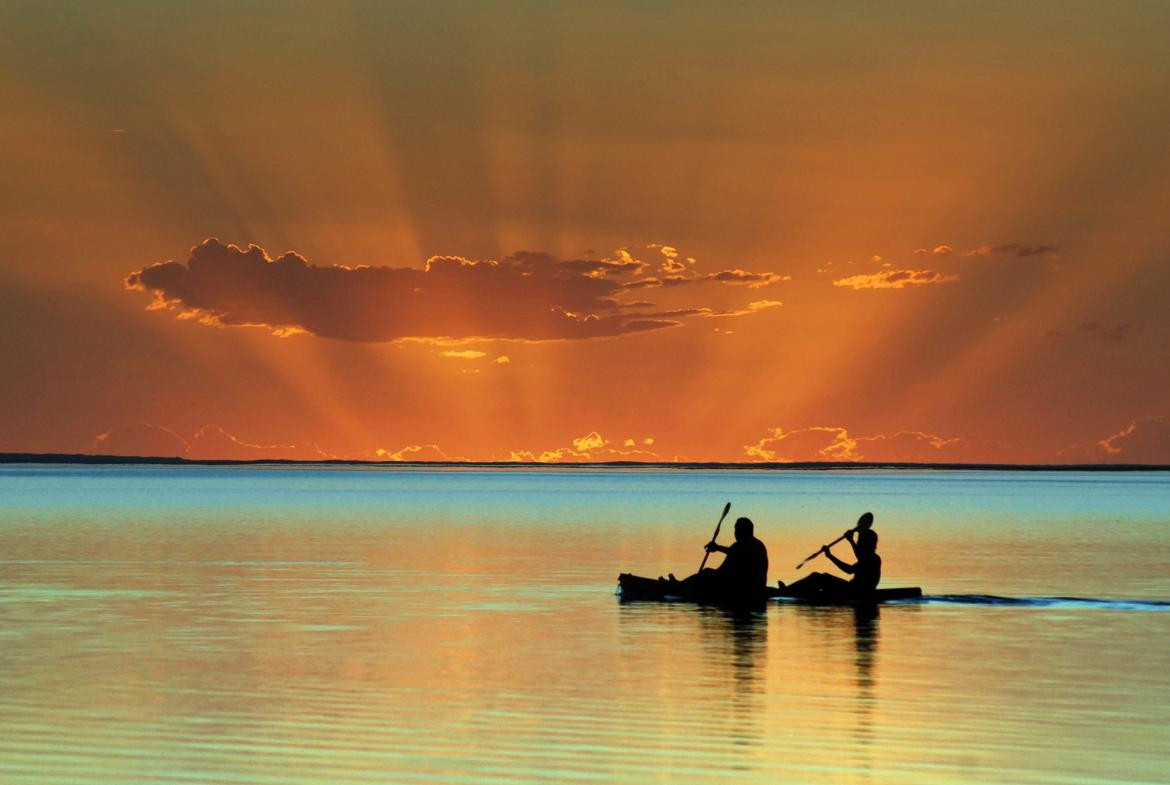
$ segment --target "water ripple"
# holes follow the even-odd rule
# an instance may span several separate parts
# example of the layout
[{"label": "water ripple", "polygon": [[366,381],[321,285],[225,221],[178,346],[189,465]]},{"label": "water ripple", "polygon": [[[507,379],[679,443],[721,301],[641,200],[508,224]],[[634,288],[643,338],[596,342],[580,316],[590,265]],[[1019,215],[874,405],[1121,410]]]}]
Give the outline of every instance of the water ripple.
[{"label": "water ripple", "polygon": [[1159,611],[1170,611],[1170,600],[1089,598],[1071,597],[1010,597],[980,594],[945,594],[941,595],[928,595],[906,602],[951,605],[980,605],[1014,607],[1063,608],[1078,608],[1112,610]]}]

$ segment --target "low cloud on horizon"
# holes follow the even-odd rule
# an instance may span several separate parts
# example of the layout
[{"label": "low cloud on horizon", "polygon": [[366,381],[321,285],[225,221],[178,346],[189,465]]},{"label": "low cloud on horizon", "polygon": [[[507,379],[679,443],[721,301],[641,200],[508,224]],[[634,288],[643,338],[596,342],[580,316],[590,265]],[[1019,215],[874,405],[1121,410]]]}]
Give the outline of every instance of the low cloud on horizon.
[{"label": "low cloud on horizon", "polygon": [[[168,428],[140,421],[112,428],[92,439],[91,454],[151,458],[177,457],[193,460],[280,460],[313,461],[336,459],[398,462],[409,461],[483,461],[557,463],[612,461],[679,462],[711,460],[707,458],[668,457],[656,451],[656,439],[645,434],[609,440],[596,430],[570,440],[568,445],[541,450],[515,449],[499,454],[466,457],[434,443],[412,443],[396,449],[383,447],[328,453],[315,443],[281,444],[252,443],[215,424],[204,425],[189,439]],[[728,456],[724,461],[773,462],[980,463],[1002,462],[994,456],[1003,450],[1017,451],[1017,446],[907,430],[890,433],[853,434],[847,427],[826,425],[792,429],[768,428],[761,439],[743,447],[743,457]],[[1132,420],[1117,432],[1052,453],[1030,451],[1017,462],[1030,463],[1170,465],[1170,419],[1146,418]]]},{"label": "low cloud on horizon", "polygon": [[640,440],[642,447],[632,438],[625,439],[620,445],[605,438],[596,431],[592,431],[584,436],[572,439],[572,445],[538,452],[525,450],[511,451],[509,460],[517,462],[545,463],[627,461],[657,462],[661,460],[659,454],[646,448],[654,444],[654,439],[646,436]]},{"label": "low cloud on horizon", "polygon": [[202,426],[189,440],[168,428],[148,423],[139,422],[120,426],[99,434],[94,438],[91,449],[99,455],[165,458],[177,457],[192,460],[288,460],[308,461],[330,459],[337,457],[323,451],[315,444],[258,444],[245,441],[215,424]]},{"label": "low cloud on horizon", "polygon": [[1170,465],[1170,419],[1143,418],[1132,420],[1118,431],[1101,439],[1079,444],[1061,451],[1060,455],[1063,460],[1074,463],[1156,465]]},{"label": "low cloud on horizon", "polygon": [[962,446],[962,440],[918,431],[900,431],[890,435],[879,434],[858,436],[851,435],[847,428],[839,426],[813,426],[805,428],[786,430],[781,427],[770,428],[765,436],[755,443],[744,447],[744,451],[750,460],[768,462],[858,462],[867,461],[901,463],[922,463],[959,462],[964,459],[955,451]]}]

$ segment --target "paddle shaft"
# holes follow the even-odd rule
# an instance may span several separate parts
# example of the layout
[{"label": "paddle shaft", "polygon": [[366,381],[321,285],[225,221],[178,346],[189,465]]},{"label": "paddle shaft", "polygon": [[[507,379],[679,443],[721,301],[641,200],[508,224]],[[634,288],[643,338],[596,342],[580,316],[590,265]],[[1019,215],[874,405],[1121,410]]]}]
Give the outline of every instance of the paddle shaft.
[{"label": "paddle shaft", "polygon": [[[717,525],[711,540],[713,543],[718,537],[722,522],[726,517],[730,509],[730,501],[725,506],[721,515],[717,523]],[[699,573],[703,570],[711,551],[707,551],[704,556],[699,569]]]},{"label": "paddle shaft", "polygon": [[[873,524],[873,517],[871,513],[866,513],[858,520],[858,525],[835,540],[824,547],[829,548],[847,538],[849,532],[858,532],[869,529]],[[803,565],[820,554],[823,549],[820,549],[807,557],[795,567],[799,570]]]},{"label": "paddle shaft", "polygon": [[[819,549],[817,551],[807,557],[800,563],[796,567],[796,569],[800,569],[805,563],[819,555],[822,551]],[[825,546],[830,548],[846,538],[845,534]]]}]

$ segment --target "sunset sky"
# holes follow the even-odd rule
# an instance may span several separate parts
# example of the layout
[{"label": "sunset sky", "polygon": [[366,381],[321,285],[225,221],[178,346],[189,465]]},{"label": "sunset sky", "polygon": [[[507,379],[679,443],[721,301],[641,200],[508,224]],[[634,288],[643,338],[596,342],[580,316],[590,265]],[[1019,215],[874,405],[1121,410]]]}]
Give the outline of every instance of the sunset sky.
[{"label": "sunset sky", "polygon": [[793,3],[789,2],[59,3],[8,1],[0,11],[0,451],[170,455],[205,458],[739,461],[1170,462],[1170,2]]}]

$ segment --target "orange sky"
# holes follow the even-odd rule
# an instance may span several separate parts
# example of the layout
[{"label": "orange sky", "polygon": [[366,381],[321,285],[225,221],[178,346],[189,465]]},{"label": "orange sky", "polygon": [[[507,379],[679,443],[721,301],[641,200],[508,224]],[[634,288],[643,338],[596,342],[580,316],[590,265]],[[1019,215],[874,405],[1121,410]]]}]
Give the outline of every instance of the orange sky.
[{"label": "orange sky", "polygon": [[1170,463],[1170,49],[1170,6],[1156,3],[623,4],[579,3],[269,4],[161,8],[153,2],[64,6],[11,2],[0,9],[0,451],[409,459],[872,460]]}]

